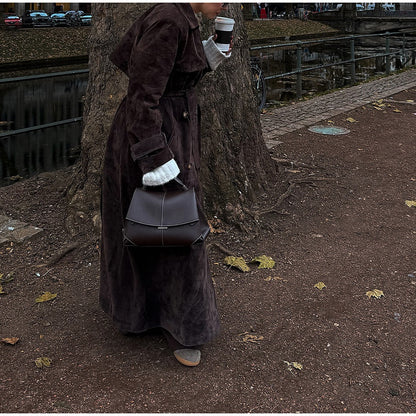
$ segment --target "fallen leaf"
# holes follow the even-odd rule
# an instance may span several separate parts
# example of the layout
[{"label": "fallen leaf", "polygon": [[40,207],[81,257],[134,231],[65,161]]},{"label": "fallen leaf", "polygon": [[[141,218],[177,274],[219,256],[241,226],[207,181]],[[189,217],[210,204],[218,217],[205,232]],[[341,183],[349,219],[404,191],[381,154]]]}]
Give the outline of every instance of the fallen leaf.
[{"label": "fallen leaf", "polygon": [[374,289],[371,291],[366,292],[366,294],[370,300],[371,297],[378,299],[385,295],[384,294],[383,291],[376,289]]},{"label": "fallen leaf", "polygon": [[2,342],[6,344],[15,345],[19,340],[19,338],[15,337],[10,337],[8,338],[2,338],[1,341]]},{"label": "fallen leaf", "polygon": [[402,111],[398,109],[394,109],[393,112],[397,113],[401,113]]},{"label": "fallen leaf", "polygon": [[286,169],[286,172],[291,173],[299,173],[302,171],[298,170],[290,169]]},{"label": "fallen leaf", "polygon": [[224,259],[224,263],[229,266],[234,267],[244,272],[246,272],[250,271],[250,268],[242,257],[229,256]]},{"label": "fallen leaf", "polygon": [[314,287],[320,290],[321,290],[327,286],[322,282],[319,282],[315,284]]},{"label": "fallen leaf", "polygon": [[251,260],[251,263],[255,263],[258,262],[259,264],[258,268],[261,269],[270,269],[274,267],[275,265],[275,261],[270,257],[263,255],[261,255]]},{"label": "fallen leaf", "polygon": [[334,121],[330,120],[326,121],[329,123],[327,124],[334,124]]},{"label": "fallen leaf", "polygon": [[297,362],[293,362],[283,361],[288,367],[288,370],[292,372],[293,371],[292,368],[299,370],[301,370],[303,369],[303,365],[302,364]]},{"label": "fallen leaf", "polygon": [[2,294],[6,294],[6,291],[5,293],[1,284],[0,285],[0,296]]},{"label": "fallen leaf", "polygon": [[351,123],[358,123],[358,121],[351,117],[348,117],[346,120]]},{"label": "fallen leaf", "polygon": [[47,357],[38,357],[35,361],[36,366],[39,368],[46,367],[50,367],[51,365],[51,359]]},{"label": "fallen leaf", "polygon": [[57,294],[53,294],[50,292],[44,292],[43,294],[36,299],[36,303],[44,302],[52,300],[56,298],[57,296]]},{"label": "fallen leaf", "polygon": [[10,272],[4,277],[3,278],[4,274],[1,274],[0,277],[0,283],[7,283],[11,282],[14,278],[14,276],[15,272]]},{"label": "fallen leaf", "polygon": [[287,282],[289,281],[282,278],[283,277],[275,276],[270,276],[266,278],[263,280],[268,281],[280,281]]},{"label": "fallen leaf", "polygon": [[251,334],[247,333],[249,332],[245,332],[241,334],[238,335],[243,337],[242,340],[243,342],[260,343],[258,342],[264,339],[264,337],[262,336],[258,336]]},{"label": "fallen leaf", "polygon": [[412,200],[406,200],[405,203],[408,207],[416,207],[416,201]]},{"label": "fallen leaf", "polygon": [[415,101],[411,99],[407,100],[406,101],[406,102],[411,103],[412,103]]}]

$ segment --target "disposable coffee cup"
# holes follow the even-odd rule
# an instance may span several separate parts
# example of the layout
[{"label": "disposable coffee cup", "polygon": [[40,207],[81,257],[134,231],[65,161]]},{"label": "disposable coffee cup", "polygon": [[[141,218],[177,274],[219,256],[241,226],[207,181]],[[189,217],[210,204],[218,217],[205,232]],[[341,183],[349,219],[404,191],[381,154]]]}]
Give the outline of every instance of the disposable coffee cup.
[{"label": "disposable coffee cup", "polygon": [[215,20],[215,29],[217,36],[215,41],[219,49],[223,52],[227,52],[230,48],[230,44],[232,37],[233,29],[235,22],[233,19],[224,17],[217,17]]}]

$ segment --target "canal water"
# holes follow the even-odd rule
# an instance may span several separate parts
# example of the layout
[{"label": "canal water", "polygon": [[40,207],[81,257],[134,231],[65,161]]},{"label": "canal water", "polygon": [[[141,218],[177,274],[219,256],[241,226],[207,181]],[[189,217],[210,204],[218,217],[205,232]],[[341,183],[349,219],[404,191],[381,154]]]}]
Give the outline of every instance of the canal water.
[{"label": "canal water", "polygon": [[52,123],[58,121],[82,117],[83,102],[88,80],[88,74],[79,74],[66,76],[14,82],[0,85],[0,186],[8,185],[20,176],[25,178],[41,172],[51,171],[65,167],[73,163],[79,156],[79,148],[82,126],[80,122],[46,128],[30,132],[26,132],[11,136],[4,136],[7,130],[15,130]]},{"label": "canal water", "polygon": [[[330,90],[345,87],[351,84],[351,66],[347,64],[318,69],[302,73],[302,95],[310,96]],[[302,69],[349,60],[351,56],[349,40],[333,41],[327,38],[324,42],[312,43],[302,46]],[[291,47],[266,49],[252,51],[252,56],[256,56],[265,76],[288,73],[297,70],[297,53],[296,46]],[[390,37],[390,52],[395,52],[390,61],[390,68],[391,72],[416,64],[416,36],[408,33],[404,39],[402,35]],[[266,81],[267,95],[267,104],[277,104],[296,99],[296,75],[290,75],[283,78],[270,79]],[[356,82],[366,81],[372,76],[386,74],[386,57],[374,57],[357,61],[355,66],[356,76]],[[355,43],[355,59],[386,53],[386,42],[385,37],[370,37],[368,38],[356,38]]]}]

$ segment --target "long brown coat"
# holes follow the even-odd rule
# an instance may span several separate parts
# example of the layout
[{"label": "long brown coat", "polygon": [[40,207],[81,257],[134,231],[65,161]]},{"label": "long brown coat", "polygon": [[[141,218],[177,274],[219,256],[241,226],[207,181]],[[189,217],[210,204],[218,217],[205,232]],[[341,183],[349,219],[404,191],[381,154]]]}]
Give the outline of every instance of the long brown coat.
[{"label": "long brown coat", "polygon": [[111,56],[112,62],[124,71],[129,77],[128,91],[115,116],[106,148],[103,173],[102,204],[102,225],[100,303],[105,312],[112,316],[115,324],[121,331],[137,333],[158,327],[166,329],[182,344],[187,346],[205,344],[218,333],[219,323],[213,286],[209,273],[205,244],[187,248],[128,248],[123,246],[122,229],[123,223],[134,189],[140,185],[143,174],[156,168],[174,157],[181,171],[179,177],[189,187],[195,187],[200,200],[200,187],[198,177],[200,162],[200,146],[199,109],[194,87],[208,68],[200,36],[197,20],[189,4],[159,4],[148,11],[134,23]]}]

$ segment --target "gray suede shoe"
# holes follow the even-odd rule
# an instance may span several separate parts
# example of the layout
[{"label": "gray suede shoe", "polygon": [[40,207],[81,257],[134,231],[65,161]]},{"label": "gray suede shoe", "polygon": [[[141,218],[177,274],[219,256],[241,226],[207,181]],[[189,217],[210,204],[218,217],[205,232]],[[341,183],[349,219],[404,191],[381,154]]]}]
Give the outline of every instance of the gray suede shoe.
[{"label": "gray suede shoe", "polygon": [[174,351],[174,355],[178,362],[179,361],[182,365],[193,367],[191,366],[196,366],[200,363],[201,355],[201,351],[197,349],[179,349]]}]

